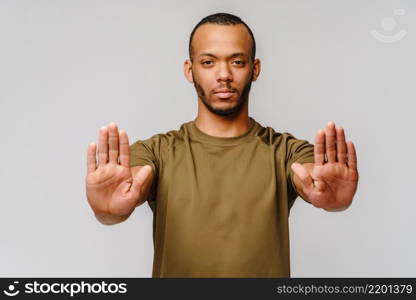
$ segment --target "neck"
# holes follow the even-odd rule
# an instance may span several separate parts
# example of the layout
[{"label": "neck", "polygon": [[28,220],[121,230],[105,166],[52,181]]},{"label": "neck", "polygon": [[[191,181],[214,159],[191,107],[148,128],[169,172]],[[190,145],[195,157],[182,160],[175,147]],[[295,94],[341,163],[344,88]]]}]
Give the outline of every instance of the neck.
[{"label": "neck", "polygon": [[248,114],[248,101],[243,105],[239,111],[232,115],[226,116],[221,116],[213,113],[206,109],[203,103],[198,99],[198,114],[195,120],[195,124],[199,130],[207,134],[212,136],[223,137],[233,137],[241,135],[248,131],[250,124],[250,120]]}]

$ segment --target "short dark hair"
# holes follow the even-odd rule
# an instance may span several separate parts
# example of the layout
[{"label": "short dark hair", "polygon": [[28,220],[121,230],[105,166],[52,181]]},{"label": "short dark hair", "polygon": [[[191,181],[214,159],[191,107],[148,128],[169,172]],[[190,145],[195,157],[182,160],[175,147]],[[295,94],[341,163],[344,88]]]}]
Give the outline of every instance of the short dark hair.
[{"label": "short dark hair", "polygon": [[252,40],[251,58],[254,62],[255,57],[256,47],[254,36],[251,30],[247,24],[240,18],[234,15],[226,13],[216,13],[205,17],[195,26],[191,33],[189,40],[189,57],[192,62],[193,57],[192,42],[193,37],[198,27],[202,25],[207,23],[223,25],[234,25],[241,24],[245,26],[248,31],[250,35]]}]

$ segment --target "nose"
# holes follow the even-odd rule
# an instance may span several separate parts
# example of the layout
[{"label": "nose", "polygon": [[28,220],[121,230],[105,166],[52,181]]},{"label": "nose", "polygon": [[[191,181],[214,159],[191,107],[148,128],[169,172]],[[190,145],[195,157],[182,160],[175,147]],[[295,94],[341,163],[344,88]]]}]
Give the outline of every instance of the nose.
[{"label": "nose", "polygon": [[230,71],[229,66],[227,63],[220,63],[219,66],[217,77],[217,81],[233,81],[231,69]]}]

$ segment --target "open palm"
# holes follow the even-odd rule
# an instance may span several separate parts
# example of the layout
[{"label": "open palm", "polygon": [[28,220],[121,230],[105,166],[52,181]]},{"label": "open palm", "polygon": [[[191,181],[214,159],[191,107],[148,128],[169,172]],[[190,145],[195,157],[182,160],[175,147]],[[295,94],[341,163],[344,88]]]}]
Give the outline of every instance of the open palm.
[{"label": "open palm", "polygon": [[342,210],[349,206],[357,189],[358,181],[359,177],[357,167],[357,158],[354,143],[345,141],[345,134],[343,128],[336,128],[334,122],[329,122],[326,127],[325,131],[321,130],[316,134],[314,152],[315,162],[312,167],[308,168],[298,163],[293,163],[292,168],[296,175],[300,178],[303,192],[307,198],[313,205],[330,210]]},{"label": "open palm", "polygon": [[96,147],[95,143],[91,143],[88,148],[87,159],[87,165],[86,188],[87,198],[94,212],[99,213],[107,213],[116,216],[122,216],[130,214],[138,203],[141,194],[143,193],[142,188],[145,182],[151,180],[151,166],[146,166],[138,171],[133,178],[130,166],[130,157],[129,142],[127,134],[123,129],[119,132],[116,123],[112,123],[107,127],[102,127],[100,131],[98,153],[98,166],[96,160]]}]

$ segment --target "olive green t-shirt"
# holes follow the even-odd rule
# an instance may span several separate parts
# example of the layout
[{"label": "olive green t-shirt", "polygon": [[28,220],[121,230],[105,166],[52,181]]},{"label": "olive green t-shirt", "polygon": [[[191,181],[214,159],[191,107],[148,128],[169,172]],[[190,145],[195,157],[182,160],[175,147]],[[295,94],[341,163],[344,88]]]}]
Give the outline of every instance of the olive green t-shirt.
[{"label": "olive green t-shirt", "polygon": [[145,140],[139,140],[131,145],[131,166],[151,165],[156,175],[147,201],[153,213],[153,238],[154,246],[153,277],[290,277],[289,227],[288,223],[289,211],[298,195],[293,182],[293,172],[289,166],[294,162],[314,162],[314,146],[305,140],[297,139],[289,133],[280,133],[269,127],[265,127],[250,117],[250,127],[246,133],[235,137],[217,137],[206,134],[196,127],[195,120],[182,124],[179,130],[172,130],[162,134],[156,134]]}]

